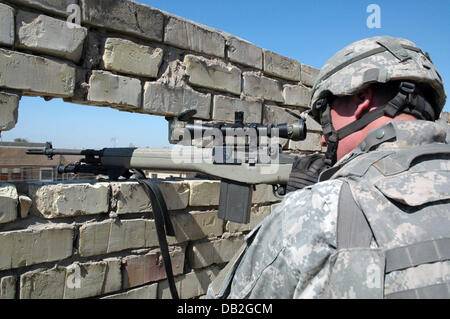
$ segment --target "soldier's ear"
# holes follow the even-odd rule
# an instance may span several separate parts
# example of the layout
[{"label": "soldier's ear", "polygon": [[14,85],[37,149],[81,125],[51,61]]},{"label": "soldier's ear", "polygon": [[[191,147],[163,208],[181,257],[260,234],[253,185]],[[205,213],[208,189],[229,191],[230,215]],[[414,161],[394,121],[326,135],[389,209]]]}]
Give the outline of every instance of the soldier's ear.
[{"label": "soldier's ear", "polygon": [[373,92],[372,88],[369,87],[364,91],[356,95],[355,96],[355,104],[357,104],[355,115],[356,119],[358,119],[362,116],[369,111],[372,106],[373,98]]}]

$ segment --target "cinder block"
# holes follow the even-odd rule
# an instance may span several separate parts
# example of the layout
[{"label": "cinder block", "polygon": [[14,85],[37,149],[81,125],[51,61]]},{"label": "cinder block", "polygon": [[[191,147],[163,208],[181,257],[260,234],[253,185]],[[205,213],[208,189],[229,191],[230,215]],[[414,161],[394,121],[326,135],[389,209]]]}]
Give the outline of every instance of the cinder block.
[{"label": "cinder block", "polygon": [[[138,182],[113,182],[111,185],[112,194],[111,201],[111,206],[114,211],[119,214],[152,212],[150,200],[143,187]],[[177,210],[184,209],[188,206],[189,198],[189,184],[186,182],[162,182],[157,184],[161,191],[166,202],[168,210]]]},{"label": "cinder block", "polygon": [[15,299],[16,289],[16,277],[12,276],[8,276],[0,278],[0,300],[3,299]]},{"label": "cinder block", "polygon": [[284,104],[288,105],[304,107],[304,108],[308,108],[311,97],[312,91],[311,93],[311,89],[301,86],[287,85],[285,85],[283,90]]},{"label": "cinder block", "polygon": [[14,43],[14,35],[15,31],[14,20],[15,10],[7,5],[0,3],[0,44],[8,46],[12,46]]},{"label": "cinder block", "polygon": [[20,276],[20,299],[63,299],[65,286],[66,272],[65,268],[61,267],[57,267],[49,270],[37,270],[25,273]]},{"label": "cinder block", "polygon": [[[162,280],[167,278],[160,250],[159,249],[140,256],[126,256],[122,261],[123,288],[125,289],[139,286],[148,283]],[[169,252],[174,276],[182,274],[183,272],[185,256],[185,247],[170,247]]]},{"label": "cinder block", "polygon": [[15,4],[29,7],[48,12],[62,16],[67,16],[72,13],[67,11],[70,5],[78,5],[79,0],[7,0],[10,2]]},{"label": "cinder block", "polygon": [[20,299],[76,299],[92,297],[117,291],[121,289],[120,259],[106,259],[99,262],[77,263],[71,265],[67,267],[57,267],[47,270],[37,270],[25,273],[20,278]]},{"label": "cinder block", "polygon": [[17,219],[18,213],[17,209],[18,207],[18,194],[15,186],[11,184],[4,183],[0,183],[0,224],[8,223],[13,221]]},{"label": "cinder block", "polygon": [[[263,110],[264,108],[263,117],[263,123],[265,124],[272,123],[270,124],[290,123],[294,123],[298,122],[298,119],[286,112],[284,108],[272,105],[264,105]],[[306,124],[308,131],[318,132],[322,132],[322,126],[318,123],[308,115],[306,117]],[[293,112],[297,114],[303,113],[302,109]]]},{"label": "cinder block", "polygon": [[301,63],[298,61],[267,50],[263,50],[264,54],[264,73],[268,74],[285,79],[295,81],[300,81],[301,77]]},{"label": "cinder block", "polygon": [[175,87],[156,82],[146,82],[144,89],[144,94],[143,111],[147,113],[169,116],[175,116],[188,109],[196,109],[197,111],[196,118],[206,119],[210,119],[211,99],[211,94],[204,94],[196,91],[188,87]]},{"label": "cinder block", "polygon": [[251,209],[250,220],[248,224],[242,224],[231,222],[228,221],[225,228],[226,232],[235,233],[242,232],[246,232],[250,231],[269,215],[270,215],[271,211],[271,206],[262,206],[258,207],[252,207]]},{"label": "cinder block", "polygon": [[0,233],[0,247],[3,247],[0,251],[0,270],[12,269],[51,261],[62,260],[72,255],[74,230],[73,227],[62,224],[44,224],[39,226],[31,227],[25,230],[12,231]]},{"label": "cinder block", "polygon": [[[116,258],[111,258],[98,262],[91,262],[74,265],[65,268],[66,275],[65,280],[64,299],[77,299],[93,297],[121,290],[121,266],[120,259]],[[70,280],[72,280],[72,284],[70,286]],[[78,265],[79,270],[75,269]]]},{"label": "cinder block", "polygon": [[13,89],[21,90],[25,93],[36,94],[40,94],[44,96],[63,97],[70,97],[74,95],[75,79],[75,68],[63,63],[57,62],[41,57],[0,49],[0,69],[2,72],[0,79],[0,87],[5,87]]},{"label": "cinder block", "polygon": [[241,39],[235,37],[231,37],[227,39],[227,47],[228,58],[233,62],[239,63],[243,65],[253,67],[261,70],[263,66],[263,49],[251,43]]},{"label": "cinder block", "polygon": [[320,152],[322,151],[322,147],[320,143],[322,135],[318,133],[308,132],[307,137],[304,141],[289,141],[289,145],[288,148],[292,150],[307,151],[316,151]]},{"label": "cinder block", "polygon": [[116,75],[105,71],[93,71],[89,81],[89,91],[87,99],[89,102],[100,105],[129,107],[134,108],[141,108],[141,93],[142,89],[140,80],[123,76]]},{"label": "cinder block", "polygon": [[133,1],[125,0],[81,0],[82,12],[82,20],[84,23],[101,27],[108,29],[126,33],[146,39],[162,42],[164,23],[164,16],[162,12],[145,5]]},{"label": "cinder block", "polygon": [[308,65],[302,64],[301,73],[301,83],[307,86],[313,87],[316,79],[320,71],[321,70],[312,67]]},{"label": "cinder block", "polygon": [[185,55],[184,63],[186,66],[186,73],[189,77],[188,82],[193,85],[199,86],[240,95],[241,91],[241,72],[239,68],[217,61],[210,60],[192,55]]},{"label": "cinder block", "polygon": [[247,95],[266,100],[278,102],[284,102],[284,99],[282,95],[282,91],[281,84],[276,80],[272,79],[252,73],[244,73],[243,78],[243,91],[245,95]]},{"label": "cinder block", "polygon": [[105,45],[105,49],[103,57],[103,62],[106,70],[146,77],[157,78],[160,65],[161,65],[163,57],[163,50],[159,48],[152,48],[148,46],[140,45],[127,40],[116,38],[107,38]]},{"label": "cinder block", "polygon": [[190,193],[189,206],[216,206],[219,204],[220,188],[220,181],[211,181],[204,180],[200,181],[189,181],[190,187]]},{"label": "cinder block", "polygon": [[273,192],[273,186],[271,185],[263,184],[259,184],[254,187],[257,188],[253,191],[252,202],[254,204],[258,204],[276,202],[281,200],[281,199],[275,196]]},{"label": "cinder block", "polygon": [[32,205],[32,199],[27,196],[23,195],[20,195],[19,198],[20,216],[21,218],[25,218],[27,217],[29,212]]},{"label": "cinder block", "polygon": [[83,51],[83,45],[88,33],[87,29],[78,25],[66,22],[66,21],[53,18],[48,16],[31,14],[26,12],[20,11],[17,16],[16,21],[18,38],[17,43],[18,47],[28,49],[46,54],[64,58],[75,62],[79,62]]},{"label": "cinder block", "polygon": [[0,131],[6,131],[10,130],[14,128],[18,120],[18,111],[19,103],[21,96],[17,94],[8,93],[4,92],[0,92]]},{"label": "cinder block", "polygon": [[171,219],[173,224],[176,238],[170,237],[168,239],[169,244],[175,244],[205,238],[222,236],[223,230],[223,220],[219,219],[217,211],[195,211],[197,212],[181,213],[170,213]]},{"label": "cinder block", "polygon": [[158,288],[158,284],[156,283],[154,284],[148,285],[141,287],[133,289],[120,293],[101,298],[102,299],[155,299],[157,298]]},{"label": "cinder block", "polygon": [[203,242],[198,243],[194,243],[189,251],[189,259],[191,267],[195,269],[198,268],[203,268],[213,264],[221,264],[227,262],[231,259],[244,243],[244,239],[241,237],[228,237],[230,238]]},{"label": "cinder block", "polygon": [[[201,296],[206,294],[209,285],[218,275],[220,271],[220,268],[213,266],[205,269],[194,271],[184,275],[178,276],[175,279],[175,284],[178,291],[181,299],[189,299]],[[169,291],[168,281],[164,280],[158,284],[158,299],[171,299],[170,290]]]},{"label": "cinder block", "polygon": [[173,46],[219,57],[225,57],[225,38],[220,33],[186,20],[174,16],[170,16],[166,26],[164,40],[165,43]]},{"label": "cinder block", "polygon": [[212,116],[214,120],[234,122],[235,118],[235,112],[244,112],[244,123],[261,123],[262,109],[262,102],[259,100],[253,100],[253,101],[249,99],[245,100],[238,99],[225,96],[215,95],[214,97],[213,110],[213,114]]},{"label": "cinder block", "polygon": [[60,184],[44,185],[37,190],[33,199],[34,203],[35,212],[48,219],[66,217],[107,213],[109,209],[109,183],[102,183],[88,184],[90,183],[74,184],[69,184]]},{"label": "cinder block", "polygon": [[80,227],[79,240],[79,252],[80,256],[85,257],[104,254],[134,248],[153,247],[158,246],[157,234],[153,220],[138,219],[134,220],[126,220],[118,221],[108,220],[100,222],[94,222],[85,224]]}]

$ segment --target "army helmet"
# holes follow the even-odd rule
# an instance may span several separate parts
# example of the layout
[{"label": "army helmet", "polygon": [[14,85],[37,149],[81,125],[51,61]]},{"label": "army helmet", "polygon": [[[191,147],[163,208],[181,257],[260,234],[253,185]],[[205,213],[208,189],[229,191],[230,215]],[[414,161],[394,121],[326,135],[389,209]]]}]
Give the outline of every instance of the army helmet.
[{"label": "army helmet", "polygon": [[374,83],[386,83],[392,81],[409,81],[420,85],[428,90],[430,103],[434,110],[434,114],[437,119],[445,104],[446,97],[441,76],[427,53],[425,53],[412,42],[408,40],[386,36],[378,36],[361,40],[353,43],[338,52],[325,63],[318,76],[314,85],[310,105],[312,115],[315,120],[320,123],[323,104],[318,102],[329,96],[355,95]]}]

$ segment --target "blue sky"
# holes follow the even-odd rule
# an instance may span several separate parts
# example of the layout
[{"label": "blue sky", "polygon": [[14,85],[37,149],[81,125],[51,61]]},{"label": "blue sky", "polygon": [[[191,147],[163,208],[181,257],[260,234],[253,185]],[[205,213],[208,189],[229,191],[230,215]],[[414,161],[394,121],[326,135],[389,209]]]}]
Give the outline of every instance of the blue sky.
[{"label": "blue sky", "polygon": [[[414,42],[425,51],[430,52],[431,57],[444,79],[446,91],[450,93],[450,62],[449,58],[450,46],[450,1],[446,0],[382,0],[363,1],[359,0],[291,0],[287,1],[241,0],[214,1],[200,0],[183,1],[179,0],[138,1],[171,13],[227,32],[245,39],[261,47],[298,60],[319,69],[336,52],[354,41],[377,35],[387,35],[406,38]],[[19,122],[13,130],[2,133],[2,141],[9,141],[19,137],[35,142],[53,141],[55,147],[77,147],[97,148],[119,146],[128,147],[130,143],[140,147],[162,147],[169,146],[167,139],[167,122],[161,117],[123,112],[108,108],[77,105],[66,103],[59,99],[46,102],[40,98],[23,97],[20,103],[19,114]],[[374,3],[381,7],[381,29],[369,29],[365,24],[370,13],[366,12],[368,5]],[[449,102],[444,109],[450,111]]]}]

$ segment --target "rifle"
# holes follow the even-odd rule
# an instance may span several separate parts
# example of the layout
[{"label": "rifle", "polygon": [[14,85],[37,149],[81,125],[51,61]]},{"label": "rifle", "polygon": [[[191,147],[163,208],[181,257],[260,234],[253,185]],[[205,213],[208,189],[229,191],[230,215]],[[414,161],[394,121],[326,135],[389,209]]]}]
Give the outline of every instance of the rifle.
[{"label": "rifle", "polygon": [[[261,139],[265,137],[272,138],[280,137],[297,141],[305,139],[307,130],[305,119],[289,110],[285,110],[299,119],[298,123],[291,124],[265,125],[254,123],[246,126],[243,122],[243,112],[235,112],[235,124],[217,123],[210,126],[193,121],[192,117],[196,114],[196,110],[188,110],[175,117],[166,117],[169,123],[169,141],[173,144],[191,145],[193,138],[197,136],[214,136],[214,148],[196,148],[198,147],[157,149],[149,148],[105,148],[101,150],[86,149],[82,150],[54,149],[51,143],[47,142],[44,149],[28,149],[26,154],[37,155],[46,155],[50,160],[56,155],[81,155],[85,157],[81,161],[65,166],[61,164],[58,168],[58,173],[86,173],[98,175],[106,175],[112,180],[116,180],[122,177],[127,179],[137,172],[145,179],[141,170],[198,172],[221,180],[219,207],[219,218],[245,224],[249,222],[253,186],[257,184],[269,184],[273,185],[275,193],[280,196],[284,195],[286,187],[295,157],[291,155],[281,154],[281,148],[279,144],[262,144]],[[226,138],[234,136],[234,142],[226,143]],[[236,142],[240,137],[243,142]]]},{"label": "rifle", "polygon": [[165,149],[137,148],[105,148],[101,150],[78,150],[54,149],[49,141],[43,149],[29,149],[26,154],[37,155],[46,155],[50,160],[56,155],[83,155],[83,159],[76,163],[58,167],[58,173],[84,173],[108,175],[111,180],[134,177],[144,188],[151,201],[157,234],[172,297],[178,299],[167,242],[165,235],[174,236],[173,226],[170,221],[164,199],[159,189],[151,180],[145,179],[144,169],[171,171],[197,172],[221,179],[219,206],[219,218],[239,223],[249,223],[253,186],[257,184],[272,184],[277,195],[284,195],[295,157],[281,153],[281,148],[278,143],[270,144],[264,138],[285,138],[297,141],[306,139],[306,121],[300,116],[286,109],[286,111],[299,119],[298,123],[291,124],[265,125],[254,123],[246,126],[243,122],[243,112],[235,112],[235,124],[218,123],[211,125],[205,125],[192,120],[196,110],[188,110],[175,117],[166,117],[169,123],[169,142],[173,144],[192,145],[192,139],[198,136],[207,136],[214,137],[214,147],[201,149],[196,147]]}]

